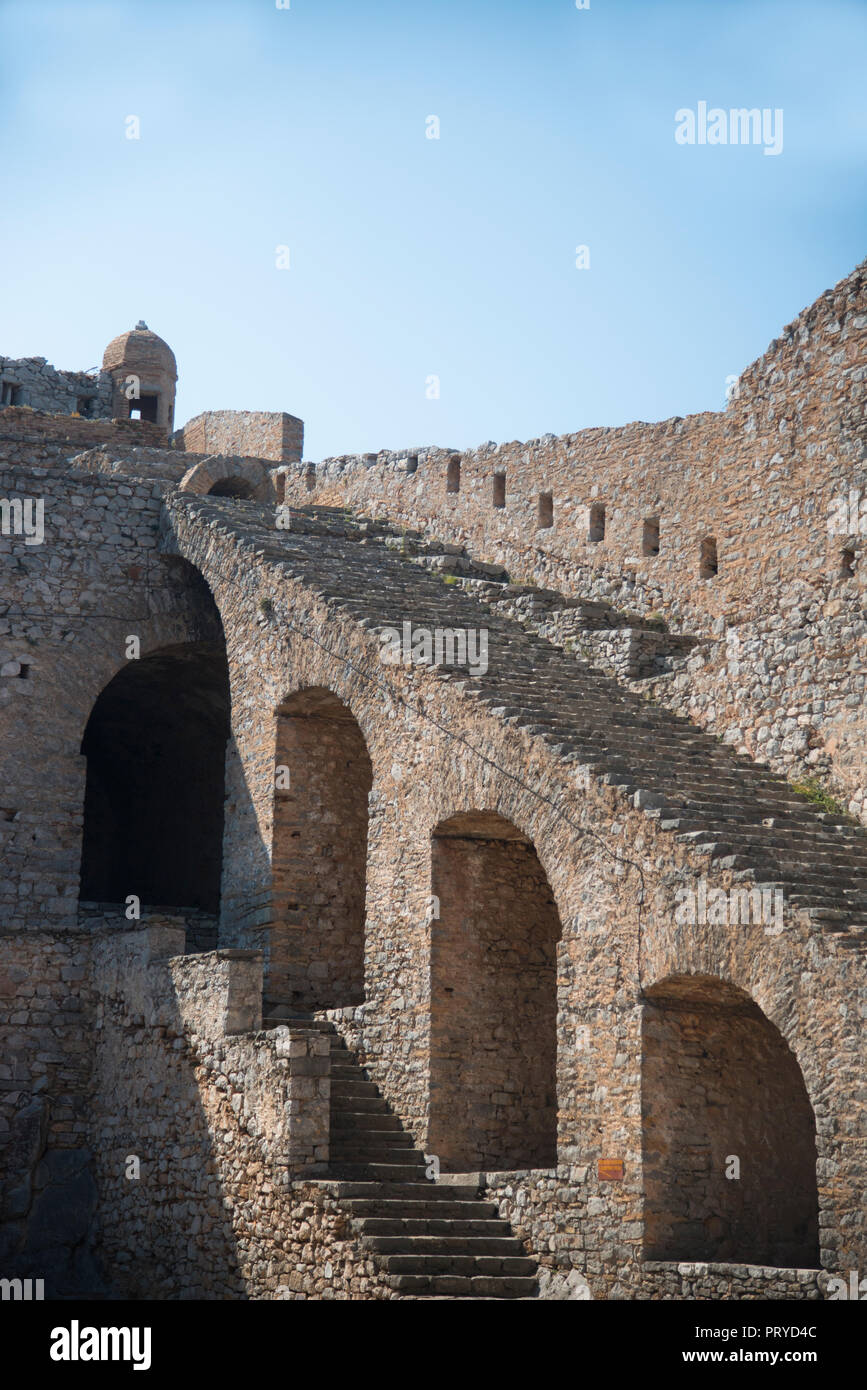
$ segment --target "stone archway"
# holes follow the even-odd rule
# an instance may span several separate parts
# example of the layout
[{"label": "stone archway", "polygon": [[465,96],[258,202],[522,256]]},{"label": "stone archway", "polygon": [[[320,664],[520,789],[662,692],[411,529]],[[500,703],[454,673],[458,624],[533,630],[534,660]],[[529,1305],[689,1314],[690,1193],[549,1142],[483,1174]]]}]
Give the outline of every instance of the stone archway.
[{"label": "stone archway", "polygon": [[269,999],[303,1010],[348,1007],[364,1000],[364,938],[368,816],[368,798],[372,785],[372,766],[363,734],[349,707],[325,688],[307,688],[286,699],[276,711],[275,780],[272,855],[272,921],[268,991]]},{"label": "stone archway", "polygon": [[745,992],[714,976],[672,976],[648,990],[643,1022],[642,1111],[645,1202],[645,1259],[728,1262],[790,1267],[819,1266],[815,1120],[798,1062],[780,1032]]},{"label": "stone archway", "polygon": [[80,900],[122,904],[130,894],[138,897],[142,906],[192,908],[215,914],[219,905],[222,856],[225,750],[230,729],[228,672],[224,647],[206,641],[170,646],[128,663],[102,690],[89,717],[80,748],[87,760],[80,884]]},{"label": "stone archway", "polygon": [[252,458],[226,457],[216,455],[201,459],[191,466],[180,480],[179,487],[180,492],[229,497],[241,500],[253,500],[262,503],[276,502],[275,486],[270,472],[261,461]]},{"label": "stone archway", "polygon": [[557,944],[562,930],[553,894],[533,844],[515,825],[490,811],[460,814],[440,823],[433,832],[431,857],[434,918],[431,923],[431,1026],[429,1150],[439,1157],[443,1171],[538,1168],[555,1165],[557,1148],[556,1041],[557,1001]]}]

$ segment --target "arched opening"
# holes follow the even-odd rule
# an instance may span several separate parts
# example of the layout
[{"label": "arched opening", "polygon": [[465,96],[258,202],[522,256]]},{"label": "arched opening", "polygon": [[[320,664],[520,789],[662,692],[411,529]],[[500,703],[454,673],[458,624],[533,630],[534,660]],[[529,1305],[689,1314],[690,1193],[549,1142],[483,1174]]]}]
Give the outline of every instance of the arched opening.
[{"label": "arched opening", "polygon": [[431,1006],[429,1151],[439,1157],[442,1170],[454,1172],[484,1168],[506,1170],[552,1166],[556,1161],[557,1119],[556,1072],[557,948],[561,927],[552,891],[532,843],[514,825],[492,812],[460,814],[437,825],[432,838]]},{"label": "arched opening", "polygon": [[87,758],[80,892],[81,900],[123,904],[130,894],[138,897],[142,906],[198,909],[213,914],[219,907],[222,854],[225,749],[230,727],[228,671],[224,646],[208,642],[196,642],[164,649],[128,663],[100,693],[88,721],[80,750]]},{"label": "arched opening", "polygon": [[705,976],[672,977],[649,990],[644,1012],[642,1101],[645,1204],[645,1259],[749,1263],[789,1267],[817,1267],[819,1258],[815,1120],[798,1062],[779,1031],[746,993],[719,979]]},{"label": "arched opening", "polygon": [[255,495],[255,486],[250,480],[234,476],[222,479],[209,488],[207,495],[233,498],[237,500],[252,500]]},{"label": "arched opening", "polygon": [[272,929],[268,998],[304,1010],[347,1007],[364,1001],[364,934],[369,792],[372,786],[372,768],[364,737],[352,711],[328,690],[313,687],[296,693],[278,707],[276,721],[274,814],[272,856]]}]

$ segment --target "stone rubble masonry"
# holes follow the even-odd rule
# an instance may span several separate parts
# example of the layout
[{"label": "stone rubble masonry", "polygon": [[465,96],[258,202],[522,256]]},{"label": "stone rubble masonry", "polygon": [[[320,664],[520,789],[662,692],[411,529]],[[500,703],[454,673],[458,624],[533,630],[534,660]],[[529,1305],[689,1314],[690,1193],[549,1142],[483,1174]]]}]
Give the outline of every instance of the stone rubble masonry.
[{"label": "stone rubble masonry", "polygon": [[540,1297],[552,1300],[581,1300],[602,1296],[612,1299],[749,1299],[818,1300],[826,1297],[830,1274],[820,1270],[723,1263],[643,1260],[638,1266],[623,1263],[630,1277],[606,1282],[599,1275],[622,1253],[612,1249],[603,1230],[597,1233],[594,1215],[609,1206],[611,1198],[604,1185],[594,1182],[588,1165],[517,1173],[478,1173],[481,1194],[498,1202],[499,1212],[541,1259]]},{"label": "stone rubble masonry", "polygon": [[254,456],[199,454],[151,447],[130,448],[121,440],[86,450],[68,460],[71,471],[126,477],[147,478],[165,483],[176,483],[181,490],[201,494],[212,492],[263,501],[276,501],[274,474],[263,459]]},{"label": "stone rubble masonry", "polygon": [[49,930],[23,935],[0,935],[0,1232],[0,1268],[26,1276],[45,1277],[48,1297],[64,1286],[99,1286],[89,1246],[97,1199],[92,1169],[90,1086],[92,1051],[92,941],[88,932],[55,933]]},{"label": "stone rubble masonry", "polygon": [[[393,455],[308,469],[259,458],[294,503],[291,531],[276,529],[273,505],[181,490],[182,477],[213,457],[165,448],[156,428],[9,409],[0,413],[0,495],[45,499],[45,544],[1,534],[0,697],[3,875],[0,881],[0,1255],[5,1266],[69,1289],[152,1298],[391,1298],[395,1293],[353,1230],[328,1164],[330,1083],[328,1039],[291,1021],[292,991],[338,1030],[416,1146],[440,1145],[448,1182],[463,1162],[542,1266],[541,1297],[655,1297],[817,1297],[828,1275],[867,1269],[863,1108],[867,851],[862,829],[820,815],[747,756],[762,744],[781,771],[812,763],[784,742],[805,727],[854,804],[863,788],[864,566],[843,583],[825,525],[827,502],[861,480],[863,269],[804,313],[741,381],[741,395],[724,414],[477,450],[463,456],[458,492],[446,492],[449,450],[429,451],[412,474]],[[231,699],[218,938],[210,950],[211,914],[145,902],[141,922],[127,922],[119,904],[78,903],[86,768],[81,739],[100,693],[126,666],[129,635],[140,638],[142,655],[224,643]],[[567,596],[606,601],[636,619],[604,631],[615,681],[555,644],[567,629],[536,627],[400,552],[389,529],[313,505],[377,511]],[[732,1228],[758,1210],[755,1189],[743,1185],[744,1218],[718,1167],[718,1146],[743,1094],[759,1097],[744,1138],[777,1192],[792,1156],[801,1182],[812,1132],[798,1117],[795,1077],[815,1119],[815,1262],[737,1264],[724,1250]],[[489,630],[489,672],[381,663],[379,631],[400,621]],[[784,931],[675,918],[677,894],[704,882],[708,895],[779,880],[786,890]],[[654,647],[617,648],[617,631],[657,632],[656,612],[692,647],[670,675],[641,676]],[[715,1245],[715,1260],[649,1259],[649,1238],[667,1250],[682,1233]],[[605,541],[589,543],[575,521],[597,496],[608,506]],[[695,549],[705,533],[718,539],[720,574],[698,581]],[[734,626],[739,643],[740,685],[720,681],[725,629]],[[514,1101],[535,1094],[531,1153],[522,1152]],[[661,517],[660,556],[641,556],[641,524]],[[461,1080],[467,1047],[484,1051],[473,1063],[489,1102]],[[488,508],[492,473],[506,465],[505,507]],[[553,492],[553,526],[537,532],[538,491]],[[274,783],[278,751],[293,773],[285,798]],[[598,1176],[603,1159],[622,1161],[622,1181]],[[263,1030],[262,998],[287,1021]]]},{"label": "stone rubble masonry", "polygon": [[[129,1297],[192,1298],[390,1297],[368,1258],[355,1247],[331,1185],[304,1176],[323,1169],[328,1157],[329,1042],[287,1025],[266,1033],[256,1031],[261,1021],[262,957],[256,952],[224,950],[193,957],[172,954],[184,945],[182,928],[152,925],[134,932],[116,932],[94,943],[97,991],[92,1150],[105,1219],[98,1232],[98,1256],[112,1269],[117,1289]],[[127,1177],[128,1157],[140,1159],[140,1178]]]},{"label": "stone rubble masonry", "polygon": [[[674,633],[703,639],[683,670],[651,685],[651,696],[784,774],[824,778],[851,813],[867,822],[867,781],[864,662],[855,655],[867,646],[867,264],[863,264],[800,314],[742,375],[725,411],[501,444],[488,443],[460,454],[459,491],[448,490],[448,474],[456,450],[436,447],[332,458],[282,469],[287,503],[344,506],[402,524],[465,548],[474,558],[505,567],[511,576],[579,597],[605,599],[618,608],[661,617]],[[828,527],[833,507],[854,492],[860,500],[862,521],[844,535]],[[701,546],[708,537],[716,540],[719,568],[715,578],[700,577]],[[642,554],[643,525],[650,517],[659,519],[659,554]],[[553,526],[539,529],[539,496],[553,493]],[[591,540],[591,507],[605,508],[604,540]],[[505,475],[505,505],[494,505],[494,479]],[[843,551],[854,556],[854,574],[842,574]]]},{"label": "stone rubble masonry", "polygon": [[304,421],[285,412],[270,412],[221,410],[204,412],[192,418],[173,436],[176,447],[201,454],[242,455],[284,463],[300,460],[303,452]]},{"label": "stone rubble masonry", "polygon": [[[151,916],[132,929],[119,919],[87,931],[0,938],[0,999],[11,1006],[2,1037],[0,1104],[3,1186],[0,1263],[34,1277],[47,1277],[47,1295],[122,1293],[132,1297],[368,1298],[393,1296],[352,1239],[334,1185],[304,1176],[323,1169],[328,1154],[329,1062],[327,1038],[285,1026],[268,1033],[257,1032],[261,1010],[261,957],[251,952],[220,951],[194,957],[173,955],[184,943],[178,918]],[[129,1158],[140,1160],[140,1177],[128,1177]]]},{"label": "stone rubble masonry", "polygon": [[70,415],[48,414],[21,407],[8,407],[0,412],[0,441],[3,447],[3,462],[36,462],[36,455],[46,449],[48,456],[64,464],[71,454],[105,443],[111,443],[123,449],[139,446],[166,448],[166,430],[156,424],[136,419],[121,420],[76,418]]},{"label": "stone rubble masonry", "polygon": [[[65,371],[52,367],[43,357],[16,359],[0,356],[0,385],[15,389],[14,406],[26,406],[36,411],[67,415],[79,414],[91,419],[112,419],[112,407],[113,383],[110,373],[100,370],[93,373]],[[4,424],[4,412],[0,411],[0,427]]]},{"label": "stone rubble masonry", "polygon": [[[16,663],[28,678],[0,677],[0,715],[6,715],[19,733],[0,750],[4,795],[0,823],[6,868],[0,884],[0,922],[4,930],[76,927],[85,762],[79,750],[87,719],[101,690],[126,662],[127,637],[140,637],[142,656],[158,648],[209,636],[211,620],[200,602],[190,607],[185,597],[189,584],[182,563],[157,553],[162,483],[71,473],[21,466],[0,471],[0,496],[20,495],[45,499],[45,543],[28,547],[20,537],[0,535],[4,572],[3,610],[0,619],[0,668]],[[51,796],[46,798],[46,774],[50,776]]]},{"label": "stone rubble masonry", "polygon": [[[165,499],[176,546],[208,579],[227,628],[238,770],[230,782],[230,805],[243,793],[251,806],[227,828],[223,921],[227,941],[272,950],[269,917],[251,914],[250,903],[263,903],[269,880],[250,880],[256,845],[273,836],[275,720],[288,689],[330,689],[349,707],[363,732],[374,771],[369,816],[362,1056],[371,1074],[419,1145],[428,1143],[431,1031],[445,1001],[431,997],[431,923],[425,915],[431,880],[431,829],[458,812],[489,806],[522,830],[536,848],[558,907],[563,932],[557,949],[558,1176],[612,1154],[624,1158],[626,1179],[596,1198],[567,1261],[584,1261],[582,1241],[595,1240],[593,1274],[597,1296],[621,1280],[640,1279],[625,1270],[637,1261],[642,1229],[642,997],[633,991],[638,936],[643,993],[672,975],[706,975],[732,981],[750,995],[794,1047],[817,1112],[823,1261],[840,1268],[863,1244],[856,1109],[852,1098],[864,1033],[853,1005],[842,1016],[819,1001],[864,992],[858,960],[815,929],[806,910],[792,905],[787,930],[772,943],[761,931],[701,923],[685,934],[672,917],[672,893],[699,874],[727,892],[738,880],[714,847],[679,843],[663,830],[651,805],[632,809],[615,788],[594,783],[581,794],[580,768],[562,762],[557,748],[503,721],[431,669],[384,668],[378,661],[376,636],[359,625],[341,598],[340,574],[354,562],[303,547],[304,537],[288,532],[299,549],[294,564],[275,537],[269,563],[266,531],[251,528],[257,510],[243,503],[233,524],[229,503],[175,495]],[[376,604],[375,587],[397,579],[397,562],[359,547],[357,563],[369,567],[361,590]],[[406,565],[406,611],[417,612],[428,599]],[[537,649],[538,668],[520,674],[555,698]],[[443,585],[440,612],[457,622],[457,596]],[[558,817],[555,806],[570,806],[577,830]],[[579,1044],[582,1028],[590,1029],[591,1047]],[[497,769],[522,769],[518,782]],[[643,879],[626,866],[638,858]],[[355,1012],[346,1039],[359,1030]]]}]

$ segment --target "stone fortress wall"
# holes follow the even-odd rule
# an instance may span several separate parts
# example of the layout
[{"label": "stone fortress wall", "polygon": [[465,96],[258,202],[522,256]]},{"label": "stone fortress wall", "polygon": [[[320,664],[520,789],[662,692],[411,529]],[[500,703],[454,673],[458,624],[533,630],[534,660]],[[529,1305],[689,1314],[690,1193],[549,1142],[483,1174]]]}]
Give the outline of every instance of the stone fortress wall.
[{"label": "stone fortress wall", "polygon": [[191,419],[173,436],[175,445],[191,453],[250,456],[281,462],[300,461],[303,451],[303,421],[286,413],[246,411],[207,411]]},{"label": "stone fortress wall", "polygon": [[0,356],[0,405],[5,406],[25,406],[35,410],[66,415],[76,414],[93,419],[111,419],[113,384],[110,375],[106,371],[83,372],[62,371],[49,364],[41,357],[17,359]]},{"label": "stone fortress wall", "polygon": [[[69,1289],[143,1297],[398,1298],[417,1290],[496,1296],[825,1298],[833,1276],[866,1266],[863,1105],[867,848],[861,828],[809,805],[754,761],[750,727],[817,729],[828,777],[863,788],[863,536],[826,527],[834,489],[861,485],[863,271],[818,301],[741,382],[741,396],[723,415],[519,445],[305,465],[168,448],[165,428],[148,420],[90,421],[11,408],[0,412],[1,496],[44,501],[43,541],[5,526],[0,651],[4,873],[0,887],[0,1264]],[[561,645],[545,592],[502,582],[502,572],[616,607],[649,642],[661,615],[685,642],[669,676],[607,675]],[[471,1214],[494,1243],[474,1266],[402,1252],[365,1222],[377,1174],[395,1162],[401,1190],[443,1229]],[[380,633],[403,622],[489,632],[489,667],[475,679],[447,667],[382,663]],[[674,910],[681,894],[781,892],[783,929],[706,914],[686,926]],[[811,659],[821,662],[818,723],[797,724]],[[736,631],[740,685],[722,687],[722,637]],[[419,1193],[426,1152],[442,1161],[442,1178]],[[717,540],[717,574],[694,573],[709,538]],[[645,522],[659,518],[659,554],[641,554]],[[548,617],[532,626],[518,616],[535,594]],[[585,535],[595,505],[606,506],[602,539]],[[274,500],[290,500],[289,529],[275,526]],[[800,766],[782,750],[766,755],[786,773]],[[741,1181],[724,1176],[732,1152],[744,1162]],[[836,572],[841,547],[853,552],[851,576]],[[767,656],[783,638],[793,662]],[[676,503],[676,463],[688,495]]]},{"label": "stone fortress wall", "polygon": [[867,821],[867,728],[864,715],[867,554],[867,269],[863,265],[801,313],[741,376],[727,409],[649,425],[640,423],[457,451],[439,448],[334,458],[285,470],[286,501],[351,507],[455,544],[475,559],[505,567],[510,577],[575,597],[601,600],[626,613],[661,620],[670,631],[702,639],[678,671],[647,686],[649,694],[781,772],[824,780],[850,813]]}]

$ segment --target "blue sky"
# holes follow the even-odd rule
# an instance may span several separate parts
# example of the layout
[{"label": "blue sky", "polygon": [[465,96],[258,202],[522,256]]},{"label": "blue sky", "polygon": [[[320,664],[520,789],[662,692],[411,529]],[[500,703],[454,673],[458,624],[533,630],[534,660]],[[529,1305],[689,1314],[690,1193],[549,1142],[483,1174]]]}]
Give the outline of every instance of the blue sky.
[{"label": "blue sky", "polygon": [[[867,112],[865,0],[780,3],[775,0],[594,0],[582,11],[570,0],[298,0],[280,11],[273,0],[149,0],[147,4],[0,0],[0,353],[43,356],[66,369],[96,366],[109,339],[143,318],[175,348],[180,370],[177,422],[211,408],[287,410],[306,420],[306,457],[437,443],[457,448],[722,407],[726,380],[758,356],[785,323],[865,256]],[[677,145],[675,111],[719,106],[783,109],[783,152],[767,157],[760,146]],[[575,268],[578,245],[590,247],[590,269]],[[289,246],[289,270],[275,266],[277,246]],[[140,140],[125,138],[129,115],[140,120]],[[440,139],[425,138],[430,115],[440,119]],[[426,382],[439,376],[440,399],[428,399]]]}]

